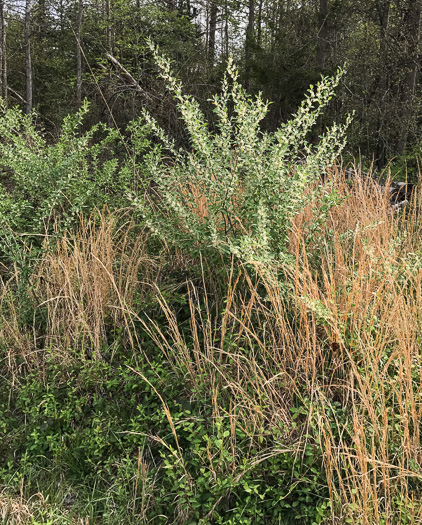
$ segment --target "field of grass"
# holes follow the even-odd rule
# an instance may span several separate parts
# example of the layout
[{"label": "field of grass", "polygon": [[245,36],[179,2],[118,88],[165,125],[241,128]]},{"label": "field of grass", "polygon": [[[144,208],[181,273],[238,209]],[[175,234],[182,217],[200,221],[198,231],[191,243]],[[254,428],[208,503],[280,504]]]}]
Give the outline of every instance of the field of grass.
[{"label": "field of grass", "polygon": [[[0,519],[3,524],[88,524],[153,523],[186,524],[422,524],[422,458],[421,435],[422,391],[422,231],[418,191],[404,213],[390,213],[388,192],[382,193],[371,180],[357,177],[351,185],[337,171],[332,182],[343,200],[314,231],[309,226],[319,206],[314,202],[294,217],[289,233],[289,259],[276,265],[242,264],[228,255],[196,258],[151,236],[148,230],[140,227],[129,209],[110,212],[103,208],[84,218],[41,255],[29,277],[18,266],[5,268],[0,286]],[[204,201],[199,195],[198,212],[203,213]]]}]

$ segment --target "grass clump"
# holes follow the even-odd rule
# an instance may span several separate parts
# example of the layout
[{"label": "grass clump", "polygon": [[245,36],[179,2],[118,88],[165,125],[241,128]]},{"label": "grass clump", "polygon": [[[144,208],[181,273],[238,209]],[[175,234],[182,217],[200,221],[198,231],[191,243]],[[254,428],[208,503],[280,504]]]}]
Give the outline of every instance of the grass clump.
[{"label": "grass clump", "polygon": [[[233,265],[223,303],[207,291],[207,282],[186,284],[187,311],[157,268],[164,260],[146,261],[122,308],[123,291],[113,292],[119,275],[130,275],[131,261],[117,251],[107,273],[103,271],[109,251],[97,252],[99,282],[109,281],[108,309],[122,317],[110,317],[97,353],[95,347],[97,327],[94,321],[76,333],[74,318],[82,302],[93,304],[93,294],[79,295],[84,288],[76,278],[62,280],[63,245],[44,257],[51,270],[49,283],[66,282],[68,287],[64,299],[45,286],[45,271],[34,274],[34,290],[51,294],[41,307],[47,325],[27,329],[29,337],[15,332],[13,337],[25,342],[2,360],[3,394],[2,477],[8,500],[33,501],[31,520],[58,515],[64,524],[86,519],[107,523],[155,521],[161,523],[330,523],[419,523],[421,382],[419,333],[421,268],[417,248],[421,233],[417,220],[391,215],[381,196],[369,190],[368,181],[356,184],[348,200],[331,214],[326,226],[324,263],[316,272],[301,227],[311,209],[296,218],[289,242],[302,266],[289,270],[295,297],[287,299],[278,281],[269,280],[259,265],[252,276],[250,265]],[[4,284],[2,338],[4,350],[14,324],[13,283]],[[90,230],[83,221],[74,243],[90,244],[92,251],[100,237],[90,238]],[[346,182],[333,182],[339,195],[346,190]],[[96,223],[97,227],[114,223],[110,217]],[[38,493],[48,502],[41,508]],[[164,257],[175,258],[170,250]]]}]

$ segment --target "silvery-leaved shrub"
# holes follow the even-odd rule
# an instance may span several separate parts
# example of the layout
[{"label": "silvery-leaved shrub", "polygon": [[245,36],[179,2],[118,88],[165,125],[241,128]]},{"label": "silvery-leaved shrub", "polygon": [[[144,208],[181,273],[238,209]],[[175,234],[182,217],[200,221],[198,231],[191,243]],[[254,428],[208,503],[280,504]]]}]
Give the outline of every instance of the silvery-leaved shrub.
[{"label": "silvery-leaved shrub", "polygon": [[[323,78],[315,87],[311,86],[297,113],[274,133],[262,133],[260,125],[268,111],[268,105],[260,95],[254,98],[249,97],[238,81],[238,73],[231,58],[228,63],[220,94],[213,97],[216,131],[212,131],[195,99],[183,93],[181,83],[172,73],[169,60],[162,56],[156,47],[151,45],[160,73],[177,102],[190,142],[190,150],[178,149],[151,115],[145,111],[144,117],[152,131],[160,140],[164,148],[151,153],[146,160],[152,188],[148,196],[135,199],[152,231],[192,253],[203,252],[216,247],[220,252],[234,254],[246,262],[273,261],[285,257],[289,230],[293,217],[320,192],[319,199],[325,200],[321,213],[325,213],[336,201],[329,187],[309,191],[311,183],[320,178],[323,170],[332,165],[345,145],[345,130],[351,119],[343,125],[332,125],[314,146],[307,139],[309,132],[330,100],[341,77],[342,71],[332,78]],[[300,158],[306,161],[299,163],[295,162]]]}]

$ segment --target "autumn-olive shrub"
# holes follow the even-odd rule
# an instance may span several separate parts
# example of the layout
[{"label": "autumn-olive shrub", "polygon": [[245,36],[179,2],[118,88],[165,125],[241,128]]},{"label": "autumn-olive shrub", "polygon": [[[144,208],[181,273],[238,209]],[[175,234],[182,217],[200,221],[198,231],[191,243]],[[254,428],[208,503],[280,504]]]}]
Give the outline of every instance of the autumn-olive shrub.
[{"label": "autumn-olive shrub", "polygon": [[247,262],[274,261],[287,257],[286,245],[292,218],[316,198],[323,201],[315,221],[320,221],[339,200],[328,185],[311,190],[311,184],[320,178],[324,170],[333,164],[345,145],[345,130],[351,120],[350,116],[344,125],[332,125],[320,138],[317,144],[311,144],[307,139],[309,132],[331,99],[343,73],[340,69],[334,78],[323,78],[315,87],[311,86],[297,113],[274,133],[261,132],[260,124],[268,112],[268,102],[264,102],[261,95],[251,98],[241,86],[233,60],[229,59],[220,94],[211,99],[215,115],[215,132],[210,126],[195,99],[183,93],[181,82],[173,76],[170,62],[151,44],[152,50],[162,78],[175,98],[190,141],[190,150],[178,149],[152,116],[145,111],[143,117],[164,146],[164,150],[157,150],[147,157],[148,171],[153,182],[153,191],[148,196],[135,199],[152,231],[192,253],[215,248],[224,253],[232,254]]}]

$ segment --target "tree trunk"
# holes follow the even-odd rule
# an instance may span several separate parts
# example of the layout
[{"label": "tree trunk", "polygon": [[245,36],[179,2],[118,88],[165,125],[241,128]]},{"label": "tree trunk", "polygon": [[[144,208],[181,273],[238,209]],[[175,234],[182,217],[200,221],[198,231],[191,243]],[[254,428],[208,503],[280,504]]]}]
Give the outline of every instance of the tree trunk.
[{"label": "tree trunk", "polygon": [[105,7],[106,27],[106,45],[109,53],[113,53],[112,44],[112,38],[111,21],[110,0],[105,0],[104,9]]},{"label": "tree trunk", "polygon": [[0,95],[4,101],[7,106],[7,67],[6,44],[6,30],[5,23],[4,4],[4,0],[0,0]]},{"label": "tree trunk", "polygon": [[224,9],[225,16],[224,27],[224,48],[225,58],[228,59],[229,53],[229,17],[228,4],[228,0],[225,0]]},{"label": "tree trunk", "polygon": [[260,47],[261,46],[262,34],[262,16],[263,0],[259,0],[258,12],[257,29],[257,43]]},{"label": "tree trunk", "polygon": [[37,15],[37,22],[39,35],[39,39],[42,41],[46,39],[47,23],[46,1],[44,0],[39,0],[38,2]]},{"label": "tree trunk", "polygon": [[419,63],[420,27],[421,23],[421,0],[409,0],[409,5],[405,19],[406,50],[405,63],[406,70],[403,88],[403,104],[402,123],[399,140],[398,149],[398,155],[403,154],[407,143],[409,132],[413,122],[415,114],[414,107],[414,98],[416,90],[417,81],[420,64]]},{"label": "tree trunk", "polygon": [[251,66],[252,52],[254,37],[255,10],[255,0],[249,0],[248,5],[248,24],[246,29],[245,50],[246,74],[245,84],[248,89],[250,82],[250,76]]},{"label": "tree trunk", "polygon": [[210,64],[213,65],[215,60],[216,48],[216,33],[217,19],[218,11],[217,0],[211,0],[210,3],[209,29],[208,50],[208,55]]},{"label": "tree trunk", "polygon": [[328,44],[329,32],[328,19],[329,9],[328,4],[328,0],[319,0],[318,22],[317,45],[317,54],[316,56],[317,66],[320,71],[324,71],[326,67]]},{"label": "tree trunk", "polygon": [[31,34],[31,0],[26,0],[25,7],[25,46],[26,68],[26,113],[31,113],[33,106],[32,95],[33,97],[33,84],[32,69],[30,40]]},{"label": "tree trunk", "polygon": [[376,152],[377,164],[380,169],[384,168],[386,162],[387,154],[385,143],[384,131],[389,101],[387,96],[387,92],[389,88],[389,70],[388,51],[389,27],[391,3],[390,0],[378,0],[377,7],[380,31],[380,41],[379,62],[380,66],[379,87],[380,111],[377,124],[377,135]]},{"label": "tree trunk", "polygon": [[78,3],[77,26],[76,27],[76,56],[77,62],[76,66],[77,70],[76,89],[76,104],[78,108],[81,106],[82,98],[82,32],[83,10],[83,0],[79,0]]}]

